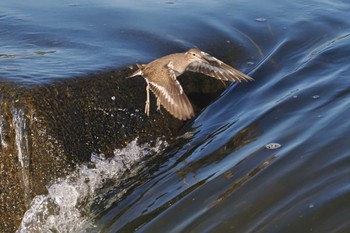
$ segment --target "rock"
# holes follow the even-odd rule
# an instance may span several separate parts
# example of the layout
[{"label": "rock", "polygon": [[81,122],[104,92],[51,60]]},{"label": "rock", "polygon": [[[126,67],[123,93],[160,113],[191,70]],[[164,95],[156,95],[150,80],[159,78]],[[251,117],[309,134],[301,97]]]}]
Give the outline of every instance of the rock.
[{"label": "rock", "polygon": [[[102,153],[108,156],[112,155],[114,149],[123,147],[138,136],[140,143],[153,141],[161,137],[170,142],[184,123],[172,117],[163,108],[160,113],[156,111],[156,104],[153,94],[151,100],[151,114],[149,118],[143,113],[146,98],[145,81],[140,77],[129,79],[125,78],[132,72],[128,69],[116,71],[99,73],[85,77],[63,80],[48,84],[41,84],[22,86],[16,83],[0,82],[0,209],[0,232],[12,232],[16,230],[26,209],[34,196],[48,192],[45,187],[49,181],[67,174],[78,164],[89,160],[92,152]],[[200,75],[187,74],[180,78],[187,93],[197,112],[219,95],[224,88],[223,84],[213,79],[196,77]]]}]

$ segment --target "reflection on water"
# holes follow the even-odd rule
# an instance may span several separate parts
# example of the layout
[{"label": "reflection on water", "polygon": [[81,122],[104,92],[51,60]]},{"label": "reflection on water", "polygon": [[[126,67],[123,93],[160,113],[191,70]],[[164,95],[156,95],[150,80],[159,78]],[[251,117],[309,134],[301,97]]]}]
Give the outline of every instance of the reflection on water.
[{"label": "reflection on water", "polygon": [[[252,83],[230,85],[220,98],[208,107],[183,130],[193,132],[191,137],[179,141],[162,152],[142,162],[140,170],[122,186],[111,184],[107,191],[92,197],[93,204],[87,209],[77,210],[90,224],[92,232],[275,232],[350,232],[348,199],[350,192],[349,178],[350,155],[348,143],[350,124],[346,117],[350,115],[350,84],[348,80],[350,58],[349,3],[341,0],[331,1],[313,0],[308,2],[288,1],[215,1],[146,1],[142,2],[108,1],[69,1],[57,2],[47,5],[40,1],[32,3],[4,0],[0,3],[1,51],[0,77],[20,82],[47,82],[59,77],[69,77],[108,68],[114,68],[137,62],[144,62],[169,53],[186,50],[190,47],[197,46],[249,74],[256,80]],[[56,218],[44,219],[54,226]],[[107,172],[114,167],[106,166],[102,168]],[[123,192],[125,186],[132,187]]]}]

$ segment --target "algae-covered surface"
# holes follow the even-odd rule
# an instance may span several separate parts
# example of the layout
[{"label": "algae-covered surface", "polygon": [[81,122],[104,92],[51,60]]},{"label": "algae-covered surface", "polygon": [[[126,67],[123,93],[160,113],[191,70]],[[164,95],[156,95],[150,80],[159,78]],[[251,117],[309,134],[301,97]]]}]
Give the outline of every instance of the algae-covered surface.
[{"label": "algae-covered surface", "polygon": [[[108,157],[113,156],[115,149],[123,147],[136,138],[139,143],[155,141],[158,137],[170,142],[184,123],[170,116],[164,109],[157,113],[153,97],[151,116],[147,117],[143,112],[146,97],[144,80],[140,78],[126,79],[130,73],[130,68],[122,70],[94,74],[87,77],[60,81],[53,84],[22,86],[15,83],[3,82],[1,86],[1,187],[1,201],[3,229],[15,229],[34,196],[46,193],[46,186],[51,180],[66,175],[74,169],[76,165],[89,161],[92,153],[101,153]],[[222,86],[216,85],[206,89],[206,93],[215,97]],[[191,87],[185,87],[189,93],[199,93],[198,89],[191,91]],[[197,110],[201,108],[195,105]]]}]

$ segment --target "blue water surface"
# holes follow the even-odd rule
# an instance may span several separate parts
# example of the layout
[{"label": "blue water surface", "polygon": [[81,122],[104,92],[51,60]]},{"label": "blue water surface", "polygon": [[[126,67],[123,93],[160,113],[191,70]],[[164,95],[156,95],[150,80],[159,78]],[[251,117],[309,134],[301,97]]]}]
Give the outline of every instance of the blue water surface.
[{"label": "blue water surface", "polygon": [[[182,130],[192,136],[183,142],[173,146],[149,160],[149,167],[129,181],[126,195],[120,186],[110,188],[108,194],[99,196],[95,207],[84,213],[94,225],[86,230],[95,232],[350,232],[349,214],[350,176],[349,124],[350,88],[350,23],[348,19],[350,4],[346,0],[276,1],[244,1],[240,0],[228,1],[114,1],[110,0],[94,1],[25,1],[1,0],[0,5],[0,78],[21,83],[44,83],[78,76],[82,78],[91,72],[121,68],[137,62],[145,62],[173,52],[181,52],[193,47],[198,47],[250,75],[256,80],[251,83],[230,85],[219,98],[205,109]],[[277,143],[282,146],[274,151],[265,146],[271,143]]]}]

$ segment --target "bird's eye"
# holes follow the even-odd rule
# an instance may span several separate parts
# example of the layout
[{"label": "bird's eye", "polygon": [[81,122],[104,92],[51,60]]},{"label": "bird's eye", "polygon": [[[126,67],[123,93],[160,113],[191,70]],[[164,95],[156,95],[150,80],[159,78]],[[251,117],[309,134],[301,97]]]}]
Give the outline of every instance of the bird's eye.
[{"label": "bird's eye", "polygon": [[194,52],[192,55],[195,56],[196,56]]}]

